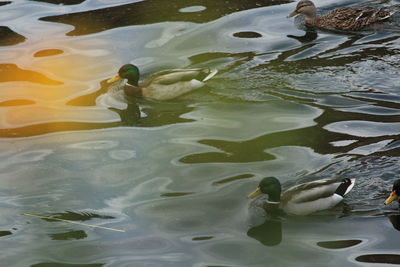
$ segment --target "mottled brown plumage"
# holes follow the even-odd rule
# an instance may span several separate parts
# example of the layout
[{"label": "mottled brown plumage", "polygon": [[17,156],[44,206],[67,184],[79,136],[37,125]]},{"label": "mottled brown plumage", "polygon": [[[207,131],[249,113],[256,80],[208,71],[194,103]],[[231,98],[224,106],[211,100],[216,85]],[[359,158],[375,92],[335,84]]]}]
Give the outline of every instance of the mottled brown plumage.
[{"label": "mottled brown plumage", "polygon": [[353,30],[355,31],[360,30],[365,27],[389,18],[391,14],[388,10],[374,8],[370,7],[362,8],[352,8],[338,8],[324,15],[317,17],[313,25],[318,27],[325,28],[331,28],[343,30]]},{"label": "mottled brown plumage", "polygon": [[389,18],[394,12],[387,8],[363,7],[353,7],[337,8],[323,15],[319,16],[316,15],[316,9],[314,3],[308,0],[301,0],[297,5],[295,10],[287,17],[292,17],[303,13],[305,23],[312,26],[333,30],[338,30],[355,31],[360,30],[366,27],[383,21]]}]

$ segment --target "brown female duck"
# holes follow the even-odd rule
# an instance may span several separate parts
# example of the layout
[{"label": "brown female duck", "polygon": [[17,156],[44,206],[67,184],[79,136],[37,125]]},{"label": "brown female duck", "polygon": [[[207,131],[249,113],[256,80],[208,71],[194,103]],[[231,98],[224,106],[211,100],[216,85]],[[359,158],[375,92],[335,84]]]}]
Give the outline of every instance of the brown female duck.
[{"label": "brown female duck", "polygon": [[308,25],[331,30],[345,30],[356,31],[373,24],[378,23],[389,18],[394,12],[388,8],[362,7],[351,7],[337,8],[323,15],[319,16],[316,15],[316,8],[313,2],[309,0],[301,0],[297,5],[295,10],[290,15],[289,13],[288,18],[295,16],[299,14],[303,14],[305,23]]}]

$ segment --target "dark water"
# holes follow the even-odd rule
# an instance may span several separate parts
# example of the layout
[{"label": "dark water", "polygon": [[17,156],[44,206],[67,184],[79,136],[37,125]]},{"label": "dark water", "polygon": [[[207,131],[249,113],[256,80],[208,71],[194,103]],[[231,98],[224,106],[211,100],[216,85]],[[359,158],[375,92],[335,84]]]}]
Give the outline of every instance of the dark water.
[{"label": "dark water", "polygon": [[[16,0],[0,2],[0,232],[0,262],[6,266],[358,266],[400,263],[399,244],[400,216],[396,204],[382,206],[395,178],[399,178],[400,148],[400,27],[397,18],[377,29],[359,33],[305,32],[286,17],[297,3],[283,0],[240,1],[160,0],[131,1],[125,0],[44,0],[38,1]],[[271,219],[257,208],[258,200],[250,201],[245,198],[264,176],[277,176],[285,186],[300,182],[335,176],[357,178],[356,186],[343,203],[334,209],[307,217]],[[123,63],[137,64],[145,75],[166,68],[208,66],[219,69],[219,74],[202,89],[170,101],[133,100],[126,104],[108,94],[106,82]],[[393,0],[383,2],[315,1],[316,5],[325,9],[356,4],[385,6],[400,3]],[[60,221],[67,220],[109,228],[99,228]],[[22,215],[27,213],[56,218],[52,220]]]}]

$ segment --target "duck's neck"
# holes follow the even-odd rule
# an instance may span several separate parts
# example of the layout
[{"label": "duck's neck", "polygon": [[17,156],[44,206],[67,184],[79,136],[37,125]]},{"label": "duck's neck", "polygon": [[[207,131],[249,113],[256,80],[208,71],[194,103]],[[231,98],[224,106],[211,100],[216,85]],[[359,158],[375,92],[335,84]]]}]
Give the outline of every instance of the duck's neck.
[{"label": "duck's neck", "polygon": [[278,213],[276,212],[280,211],[281,207],[280,206],[280,202],[270,202],[269,200],[265,202],[264,202],[263,206],[264,210],[268,213],[273,214]]},{"label": "duck's neck", "polygon": [[127,84],[129,84],[129,85],[138,87],[138,76],[134,75],[136,76],[131,76],[127,77]]},{"label": "duck's neck", "polygon": [[306,24],[314,26],[318,25],[317,24],[317,16],[315,15],[305,15],[305,16],[304,20]]},{"label": "duck's neck", "polygon": [[143,96],[142,92],[142,88],[136,85],[136,86],[131,85],[131,84],[128,83],[124,85],[124,91],[126,95],[133,97],[141,97]]},{"label": "duck's neck", "polygon": [[268,202],[272,204],[274,203],[279,204],[281,200],[281,194],[280,190],[275,190],[277,191],[269,192],[268,195]]}]

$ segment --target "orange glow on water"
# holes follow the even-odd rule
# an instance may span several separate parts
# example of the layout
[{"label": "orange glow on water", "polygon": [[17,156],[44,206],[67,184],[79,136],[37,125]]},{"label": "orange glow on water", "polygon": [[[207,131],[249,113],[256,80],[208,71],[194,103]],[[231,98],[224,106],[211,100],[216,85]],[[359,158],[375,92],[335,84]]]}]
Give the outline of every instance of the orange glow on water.
[{"label": "orange glow on water", "polygon": [[[44,124],[63,123],[103,123],[117,120],[118,116],[103,107],[76,107],[66,104],[71,100],[85,94],[101,89],[100,82],[108,77],[112,68],[109,63],[101,64],[101,60],[105,59],[107,52],[99,49],[95,50],[85,50],[69,47],[65,51],[56,44],[52,47],[47,42],[45,48],[33,49],[15,60],[15,63],[0,63],[0,132],[27,127],[39,127]],[[93,105],[94,99],[89,105]],[[52,127],[47,124],[47,128]],[[46,131],[51,132],[51,128]],[[18,134],[24,136],[26,134]]]}]

